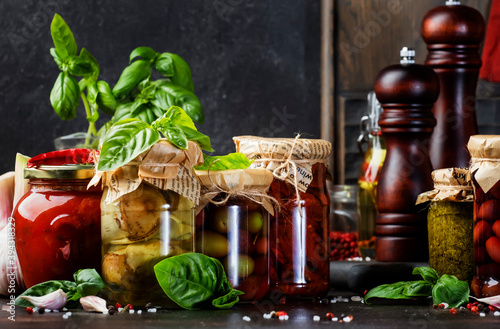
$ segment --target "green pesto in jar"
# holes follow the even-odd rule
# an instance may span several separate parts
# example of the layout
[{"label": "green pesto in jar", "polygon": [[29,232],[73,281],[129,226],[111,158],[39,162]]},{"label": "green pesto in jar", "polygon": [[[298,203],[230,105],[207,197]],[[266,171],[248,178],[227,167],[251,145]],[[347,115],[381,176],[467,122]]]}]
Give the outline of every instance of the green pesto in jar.
[{"label": "green pesto in jar", "polygon": [[473,229],[473,202],[431,201],[428,213],[428,218],[429,260],[430,266],[436,270],[440,275],[446,274],[454,275],[460,280],[471,282],[473,274],[474,266]]}]

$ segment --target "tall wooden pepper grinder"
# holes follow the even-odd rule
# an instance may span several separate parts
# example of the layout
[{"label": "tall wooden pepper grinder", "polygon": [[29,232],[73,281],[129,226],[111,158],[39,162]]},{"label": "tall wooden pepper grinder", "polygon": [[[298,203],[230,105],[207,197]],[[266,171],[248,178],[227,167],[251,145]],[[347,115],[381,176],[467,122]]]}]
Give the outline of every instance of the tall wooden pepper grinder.
[{"label": "tall wooden pepper grinder", "polygon": [[427,12],[422,21],[421,30],[422,37],[427,44],[428,54],[425,64],[432,68],[438,74],[440,82],[440,95],[433,108],[433,112],[437,120],[437,124],[431,137],[430,148],[430,156],[434,169],[457,167],[468,167],[470,158],[466,145],[470,136],[478,133],[475,109],[475,93],[481,61],[479,53],[479,47],[485,32],[485,23],[481,13],[473,8],[461,5],[459,1],[452,1],[448,0],[444,6],[439,6]]},{"label": "tall wooden pepper grinder", "polygon": [[428,152],[428,142],[436,122],[431,109],[439,94],[439,79],[435,72],[427,66],[414,64],[414,50],[404,47],[401,51],[401,64],[387,67],[378,74],[375,84],[375,93],[384,110],[379,119],[382,135],[386,141],[387,152],[385,161],[381,171],[378,186],[378,196],[377,205],[379,212],[376,223],[376,260],[381,261],[428,261],[426,211],[415,204],[418,194],[433,188],[431,175],[432,167]]}]

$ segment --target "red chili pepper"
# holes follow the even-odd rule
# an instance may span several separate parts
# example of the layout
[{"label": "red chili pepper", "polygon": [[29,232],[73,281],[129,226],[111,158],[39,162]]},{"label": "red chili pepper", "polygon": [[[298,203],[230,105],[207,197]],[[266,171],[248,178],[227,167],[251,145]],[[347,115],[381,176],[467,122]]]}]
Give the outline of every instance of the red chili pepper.
[{"label": "red chili pepper", "polygon": [[54,165],[77,164],[96,164],[96,157],[99,153],[99,151],[90,149],[68,149],[66,150],[54,151],[38,155],[30,159],[27,164],[27,168],[37,167],[41,165]]}]

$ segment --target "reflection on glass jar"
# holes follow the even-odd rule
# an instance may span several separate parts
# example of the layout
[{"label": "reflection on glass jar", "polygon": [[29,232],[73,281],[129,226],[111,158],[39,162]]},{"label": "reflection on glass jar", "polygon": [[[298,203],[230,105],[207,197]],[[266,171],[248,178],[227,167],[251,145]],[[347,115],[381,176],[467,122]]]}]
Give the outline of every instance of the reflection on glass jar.
[{"label": "reflection on glass jar", "polygon": [[102,216],[102,273],[106,286],[104,293],[108,300],[125,304],[144,304],[151,302],[166,306],[174,306],[160,287],[156,279],[153,266],[164,258],[194,251],[194,232],[195,228],[194,203],[172,191],[165,191],[143,182],[139,188],[122,196],[116,202],[106,203],[105,198],[107,191],[106,187],[101,204]]},{"label": "reflection on glass jar", "polygon": [[16,247],[23,276],[27,288],[42,282],[52,280],[73,280],[73,274],[80,269],[89,268],[94,268],[99,271],[100,247],[100,202],[102,191],[100,187],[86,188],[93,174],[93,166],[66,165],[64,166],[42,166],[36,169],[30,168],[25,170],[25,177],[30,178],[29,183],[30,189],[19,201],[13,213],[16,229]]},{"label": "reflection on glass jar", "polygon": [[233,198],[223,206],[208,204],[198,216],[202,222],[196,238],[196,251],[218,259],[223,265],[228,279],[235,289],[242,290],[246,294],[239,296],[241,300],[260,300],[268,293],[269,287],[269,215],[267,211],[256,203],[244,198]]},{"label": "reflection on glass jar", "polygon": [[274,178],[269,194],[279,200],[282,205],[280,210],[271,218],[270,233],[271,263],[271,288],[287,297],[295,298],[308,297],[323,297],[329,290],[329,256],[328,251],[329,213],[330,199],[326,189],[326,168],[324,164],[317,163],[312,166],[313,178],[305,194],[300,191],[300,211],[297,201],[295,187],[291,184]]}]

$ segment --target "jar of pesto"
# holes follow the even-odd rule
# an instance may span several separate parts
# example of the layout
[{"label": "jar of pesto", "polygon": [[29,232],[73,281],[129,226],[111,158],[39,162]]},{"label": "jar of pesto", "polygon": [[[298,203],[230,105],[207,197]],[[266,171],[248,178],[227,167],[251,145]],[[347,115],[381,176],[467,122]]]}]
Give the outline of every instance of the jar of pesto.
[{"label": "jar of pesto", "polygon": [[427,219],[429,251],[429,263],[440,275],[447,274],[456,276],[460,280],[471,282],[474,270],[473,225],[473,191],[468,174],[468,169],[460,168],[447,168],[433,171],[432,176],[434,184],[434,190],[423,193],[417,198],[417,204],[430,201]]}]

